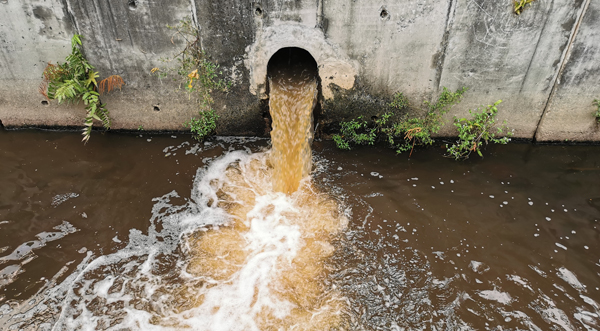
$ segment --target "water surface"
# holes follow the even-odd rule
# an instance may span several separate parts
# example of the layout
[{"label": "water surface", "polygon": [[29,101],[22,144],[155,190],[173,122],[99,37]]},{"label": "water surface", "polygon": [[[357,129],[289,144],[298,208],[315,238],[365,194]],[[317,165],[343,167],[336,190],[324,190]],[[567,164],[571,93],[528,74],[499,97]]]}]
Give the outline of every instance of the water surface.
[{"label": "water surface", "polygon": [[[330,329],[363,330],[500,330],[600,330],[600,223],[600,187],[600,150],[598,146],[541,146],[518,144],[488,148],[485,158],[459,162],[444,158],[442,149],[416,150],[411,159],[384,148],[362,148],[348,152],[336,150],[331,142],[314,142],[312,185],[323,201],[337,201],[336,212],[350,223],[330,239],[333,251],[327,255],[318,288],[330,294],[322,302],[335,302],[337,317]],[[209,172],[208,168],[237,150],[248,158],[267,149],[270,141],[253,139],[217,139],[200,145],[187,136],[96,134],[85,147],[76,132],[0,131],[0,323],[3,329],[60,329],[73,324],[92,329],[117,329],[125,325],[131,329],[173,329],[202,322],[201,314],[193,315],[199,305],[195,290],[212,286],[189,271],[191,260],[189,241],[198,227],[210,231],[221,215],[203,213],[194,189]]]}]

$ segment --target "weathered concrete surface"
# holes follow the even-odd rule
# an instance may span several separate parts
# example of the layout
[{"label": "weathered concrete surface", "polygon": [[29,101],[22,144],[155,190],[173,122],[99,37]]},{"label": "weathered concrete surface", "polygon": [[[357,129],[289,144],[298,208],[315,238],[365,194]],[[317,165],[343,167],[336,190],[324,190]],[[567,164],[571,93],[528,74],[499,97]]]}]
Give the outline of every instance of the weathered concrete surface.
[{"label": "weathered concrete surface", "polygon": [[600,99],[600,1],[584,1],[580,14],[581,20],[572,47],[566,56],[564,69],[555,84],[555,90],[550,99],[536,135],[536,139],[542,141],[561,141],[565,140],[578,141],[600,141],[600,127],[594,116],[597,107],[591,104],[594,99]]},{"label": "weathered concrete surface", "polygon": [[442,50],[441,45],[445,29],[448,1],[436,0],[396,1],[398,2],[359,0],[355,1],[335,0],[325,0],[324,5],[324,16],[327,20],[326,35],[332,42],[341,46],[348,54],[351,59],[357,60],[360,64],[360,78],[365,86],[370,86],[373,92],[392,94],[397,91],[402,91],[416,100],[428,99],[436,92],[434,83],[438,69],[434,62]]},{"label": "weathered concrete surface", "polygon": [[333,98],[332,84],[336,85],[345,89],[350,89],[354,86],[354,82],[357,75],[358,64],[351,60],[339,49],[327,42],[321,30],[298,23],[274,24],[276,25],[261,30],[256,37],[256,41],[249,47],[247,59],[245,63],[250,73],[250,91],[264,99],[268,97],[266,87],[267,65],[272,56],[280,49],[300,46],[311,54],[318,64],[319,74],[322,86],[322,92],[325,99]]},{"label": "weathered concrete surface", "polygon": [[[514,129],[515,137],[532,138],[549,96],[571,33],[581,5],[576,6],[572,0],[536,1],[518,16],[511,11],[511,1],[453,0],[457,2],[453,20],[448,37],[448,43],[439,86],[445,86],[453,90],[463,86],[470,87],[462,102],[447,116],[450,122],[453,115],[468,116],[467,110],[491,104],[498,100],[504,100],[499,107],[499,120],[506,119],[510,128]],[[453,126],[446,126],[441,134],[449,136],[452,132]]]},{"label": "weathered concrete surface", "polygon": [[[464,116],[468,110],[502,99],[499,117],[508,121],[518,137],[546,140],[600,140],[599,130],[594,120],[592,100],[600,97],[599,2],[591,0],[537,0],[519,16],[513,14],[511,1],[472,0],[402,0],[398,1],[338,0],[230,0],[119,1],[101,0],[0,0],[0,120],[7,127],[34,126],[80,126],[84,116],[83,106],[44,105],[37,90],[46,61],[63,61],[69,50],[71,37],[75,32],[84,35],[84,52],[103,77],[120,74],[127,84],[123,89],[102,98],[111,112],[114,129],[182,130],[182,124],[197,112],[196,106],[168,79],[160,80],[150,74],[151,68],[166,65],[159,59],[172,57],[184,47],[166,27],[190,16],[199,27],[203,48],[234,85],[229,93],[214,93],[216,110],[221,117],[218,134],[264,135],[266,131],[267,65],[271,56],[283,47],[300,47],[310,52],[318,64],[322,91],[322,107],[317,119],[322,128],[358,115],[375,116],[381,114],[393,93],[403,91],[414,105],[436,98],[443,86],[453,89],[469,87],[463,101],[446,116],[449,122],[454,115]],[[454,135],[453,126],[447,125],[440,135]]]}]

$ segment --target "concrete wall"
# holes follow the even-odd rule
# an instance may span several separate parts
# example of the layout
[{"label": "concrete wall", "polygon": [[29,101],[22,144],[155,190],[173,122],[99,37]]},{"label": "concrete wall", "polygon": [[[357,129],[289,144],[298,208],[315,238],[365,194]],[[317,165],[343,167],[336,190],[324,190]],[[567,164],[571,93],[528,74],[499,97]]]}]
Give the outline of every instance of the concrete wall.
[{"label": "concrete wall", "polygon": [[[80,126],[85,115],[81,106],[42,105],[43,97],[36,91],[46,62],[63,61],[69,50],[70,37],[76,32],[84,35],[84,50],[89,60],[104,77],[113,74],[121,75],[127,84],[122,91],[103,98],[111,112],[114,129],[183,129],[181,124],[198,111],[173,84],[150,75],[150,68],[165,65],[159,60],[181,51],[182,42],[171,42],[171,31],[165,27],[189,16],[200,26],[203,47],[234,85],[229,94],[215,93],[215,108],[221,116],[218,134],[265,135],[266,66],[273,53],[284,47],[300,47],[310,52],[317,62],[322,86],[322,110],[318,117],[322,128],[359,114],[380,115],[393,92],[403,91],[414,105],[435,99],[444,86],[453,89],[470,87],[462,102],[447,115],[448,121],[455,115],[463,116],[471,109],[502,99],[499,116],[507,121],[517,137],[545,140],[600,140],[600,131],[595,121],[592,101],[600,95],[600,2],[590,0],[537,0],[518,17],[512,11],[512,1],[480,0],[256,0],[175,0],[171,1],[127,0],[0,0],[0,120],[7,127],[32,126]],[[454,135],[453,126],[447,125],[441,135]]]}]

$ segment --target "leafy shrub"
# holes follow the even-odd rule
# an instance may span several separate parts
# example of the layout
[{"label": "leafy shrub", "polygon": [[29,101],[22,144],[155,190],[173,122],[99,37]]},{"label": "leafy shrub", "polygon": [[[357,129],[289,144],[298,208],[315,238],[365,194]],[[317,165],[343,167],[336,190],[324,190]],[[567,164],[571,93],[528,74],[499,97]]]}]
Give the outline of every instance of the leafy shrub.
[{"label": "leafy shrub", "polygon": [[350,150],[352,145],[362,145],[367,144],[371,145],[374,144],[376,136],[376,129],[368,127],[368,123],[361,115],[357,118],[347,122],[340,123],[341,128],[340,130],[340,134],[333,135],[333,139],[339,149]]},{"label": "leafy shrub", "polygon": [[395,94],[393,99],[391,103],[390,102],[390,107],[392,107],[398,110],[404,110],[408,108],[409,106],[409,102],[407,98],[402,92],[399,92]]},{"label": "leafy shrub", "polygon": [[[512,136],[512,132],[509,132],[504,122],[502,126],[497,128],[495,127],[496,117],[498,111],[497,106],[502,102],[500,100],[491,105],[489,105],[485,108],[479,108],[477,112],[468,111],[474,117],[471,119],[463,118],[459,119],[455,117],[454,124],[458,130],[458,139],[456,143],[450,146],[446,145],[449,156],[453,157],[458,160],[468,158],[472,152],[476,152],[482,158],[481,148],[482,144],[490,142],[501,144],[507,144],[510,140],[509,136]],[[496,134],[504,135],[504,137],[496,138]],[[497,130],[496,133],[492,131]]]},{"label": "leafy shrub", "polygon": [[423,118],[410,118],[406,116],[401,121],[391,121],[391,119],[398,116],[397,112],[408,109],[410,105],[407,98],[401,93],[397,93],[389,105],[392,109],[388,111],[370,125],[361,116],[348,122],[340,122],[341,129],[340,133],[332,136],[338,148],[350,150],[353,145],[373,144],[381,136],[399,153],[411,150],[411,155],[415,145],[430,145],[434,141],[431,135],[437,133],[443,124],[443,115],[448,112],[451,106],[459,102],[467,88],[459,89],[455,92],[451,92],[444,87],[442,92],[435,103],[424,102],[427,108],[427,115]]},{"label": "leafy shrub", "polygon": [[596,119],[597,122],[600,122],[600,100],[596,99],[593,102],[593,106],[594,104],[597,108],[594,115]]},{"label": "leafy shrub", "polygon": [[406,115],[401,121],[395,122],[382,130],[391,146],[396,149],[397,154],[411,150],[410,156],[415,146],[424,145],[431,145],[435,140],[430,136],[438,132],[444,124],[443,115],[447,113],[452,106],[460,102],[463,94],[467,89],[466,86],[453,92],[444,87],[442,92],[435,103],[431,103],[427,101],[424,102],[427,107],[427,115],[423,118],[408,118]]},{"label": "leafy shrub", "polygon": [[89,141],[94,120],[100,121],[105,128],[109,130],[111,123],[109,113],[105,106],[100,100],[100,94],[105,91],[109,92],[118,86],[119,90],[124,83],[122,78],[116,74],[103,80],[98,83],[96,79],[99,75],[85,57],[82,50],[82,36],[77,34],[72,37],[71,44],[71,54],[66,57],[66,62],[62,64],[58,63],[56,65],[49,62],[43,73],[43,79],[39,89],[40,93],[45,96],[48,100],[56,99],[59,103],[66,102],[78,102],[82,100],[86,107],[86,117],[84,122],[83,137],[82,141],[85,143]]},{"label": "leafy shrub", "polygon": [[531,3],[536,0],[514,0],[514,10],[515,14],[520,15],[525,8],[526,5],[530,5],[531,7]]},{"label": "leafy shrub", "polygon": [[199,141],[203,141],[207,137],[213,133],[216,128],[216,122],[219,117],[213,109],[209,109],[211,110],[200,111],[198,118],[193,118],[189,121],[184,124],[187,127],[189,127],[195,139]]}]

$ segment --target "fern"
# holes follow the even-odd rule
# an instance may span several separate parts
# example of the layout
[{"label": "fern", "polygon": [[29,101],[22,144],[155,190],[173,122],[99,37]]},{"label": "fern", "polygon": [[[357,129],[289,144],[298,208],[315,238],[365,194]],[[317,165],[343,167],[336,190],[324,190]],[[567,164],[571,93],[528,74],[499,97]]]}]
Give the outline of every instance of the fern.
[{"label": "fern", "polygon": [[72,37],[71,46],[71,53],[66,58],[66,62],[62,64],[56,64],[49,63],[43,72],[42,81],[39,90],[48,100],[55,99],[60,103],[67,102],[78,102],[82,99],[86,107],[86,116],[84,121],[83,136],[82,142],[86,143],[89,141],[94,121],[100,122],[105,129],[109,129],[111,125],[109,113],[105,106],[100,100],[100,94],[105,91],[109,92],[115,88],[121,88],[124,83],[123,79],[118,75],[112,75],[98,83],[99,73],[94,70],[95,68],[88,62],[83,53],[81,40],[82,36],[77,34]]},{"label": "fern", "polygon": [[106,91],[108,93],[118,87],[119,91],[124,84],[124,82],[121,76],[117,75],[112,75],[103,80],[102,79],[98,85],[99,89],[99,93],[102,94]]}]

